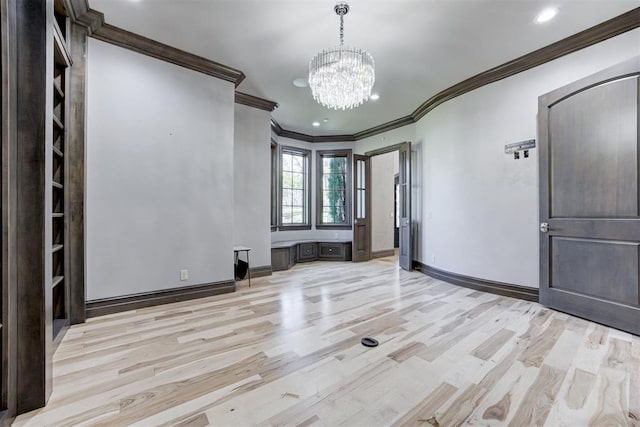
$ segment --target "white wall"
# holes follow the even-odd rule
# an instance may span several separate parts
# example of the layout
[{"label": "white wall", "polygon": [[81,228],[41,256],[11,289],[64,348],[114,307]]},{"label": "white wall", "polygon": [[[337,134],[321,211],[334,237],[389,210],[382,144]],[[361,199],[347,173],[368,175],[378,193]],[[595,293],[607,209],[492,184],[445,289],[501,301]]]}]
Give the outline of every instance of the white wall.
[{"label": "white wall", "polygon": [[271,117],[270,112],[242,105],[236,104],[235,108],[234,157],[233,167],[234,173],[234,243],[250,247],[250,268],[271,266],[270,203],[271,166],[270,151],[270,139],[271,135],[270,122]]},{"label": "white wall", "polygon": [[[88,55],[87,144],[87,198],[86,202],[87,240],[87,300],[221,281],[233,280],[233,158],[234,88],[233,84],[95,40],[90,38]],[[189,281],[179,281],[180,269],[189,269]]]},{"label": "white wall", "polygon": [[371,221],[372,239],[371,248],[372,252],[393,250],[394,246],[394,195],[395,191],[394,186],[394,180],[395,174],[398,169],[398,151],[388,153],[371,157]]},{"label": "white wall", "polygon": [[536,138],[536,120],[538,96],[627,59],[640,53],[640,29],[625,34],[453,99],[436,108],[416,124],[416,146],[419,150],[422,191],[423,226],[418,238],[421,244],[419,261],[447,271],[470,276],[531,287],[538,287],[538,238],[538,188],[537,149],[531,150],[531,158],[516,160],[504,154],[504,144]]},{"label": "white wall", "polygon": [[354,142],[318,143],[309,143],[289,138],[280,137],[274,134],[272,138],[277,142],[279,147],[282,145],[306,149],[312,151],[311,159],[312,181],[311,185],[312,191],[311,217],[312,221],[312,229],[308,230],[297,230],[275,231],[271,233],[271,242],[294,240],[310,239],[321,240],[352,240],[352,230],[329,230],[323,229],[319,230],[315,229],[316,213],[316,199],[315,195],[316,181],[316,151],[339,149],[354,149]]}]

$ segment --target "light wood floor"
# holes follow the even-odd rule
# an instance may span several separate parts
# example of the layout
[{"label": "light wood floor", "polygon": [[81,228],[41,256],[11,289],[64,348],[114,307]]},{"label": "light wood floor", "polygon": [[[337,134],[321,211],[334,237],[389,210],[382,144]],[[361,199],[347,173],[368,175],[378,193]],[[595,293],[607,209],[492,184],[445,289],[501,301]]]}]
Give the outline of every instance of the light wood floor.
[{"label": "light wood floor", "polygon": [[[423,426],[490,425],[611,426],[640,425],[640,338],[547,309],[540,305],[453,286],[414,272],[399,271],[392,257],[360,264],[319,262],[298,265],[291,270],[251,281],[254,286],[226,295],[96,318],[70,329],[54,357],[54,386],[50,401],[46,408],[18,417],[16,426],[140,425],[144,426],[311,425],[418,425]],[[363,336],[377,337],[381,346],[368,349],[359,343]]]}]

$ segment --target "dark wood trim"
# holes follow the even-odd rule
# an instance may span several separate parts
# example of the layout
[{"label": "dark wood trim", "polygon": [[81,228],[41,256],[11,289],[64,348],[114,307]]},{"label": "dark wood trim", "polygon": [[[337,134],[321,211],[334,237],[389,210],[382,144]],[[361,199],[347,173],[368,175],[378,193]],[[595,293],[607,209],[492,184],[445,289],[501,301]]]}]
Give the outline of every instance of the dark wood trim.
[{"label": "dark wood trim", "polygon": [[505,296],[531,301],[538,302],[538,298],[539,290],[537,289],[483,279],[462,275],[438,269],[421,263],[415,260],[413,262],[413,269],[421,272],[426,275],[452,284],[468,288]]},{"label": "dark wood trim", "polygon": [[389,250],[372,251],[371,253],[371,257],[372,259],[393,256],[395,255],[395,251],[392,249],[387,249]]},{"label": "dark wood trim", "polygon": [[242,71],[227,66],[159,42],[122,29],[104,22],[104,14],[90,9],[87,13],[77,18],[77,22],[91,29],[90,36],[99,40],[142,54],[205,74],[234,83],[236,88],[246,77]]},{"label": "dark wood trim", "polygon": [[235,103],[271,112],[275,110],[278,106],[277,102],[272,101],[255,96],[236,91],[235,94]]},{"label": "dark wood trim", "polygon": [[609,39],[640,27],[640,7],[639,7],[568,37],[471,77],[440,92],[425,101],[409,115],[382,124],[356,133],[352,135],[337,135],[313,136],[287,130],[278,125],[273,131],[278,135],[309,142],[323,142],[356,141],[415,123],[438,106],[445,102],[486,85],[512,76]]},{"label": "dark wood trim", "polygon": [[[312,175],[313,171],[312,160],[312,151],[305,149],[292,146],[280,145],[278,155],[278,207],[278,220],[277,222],[279,231],[296,230],[306,230],[311,229],[312,219]],[[295,224],[289,225],[282,224],[282,165],[282,154],[287,151],[302,154],[306,156],[306,166],[307,210],[307,216],[305,224]]]},{"label": "dark wood trim", "polygon": [[272,269],[271,265],[264,265],[266,266],[251,267],[250,270],[250,274],[251,278],[255,278],[268,276],[272,275]]},{"label": "dark wood trim", "polygon": [[365,155],[371,157],[375,156],[389,153],[393,152],[398,151],[406,145],[409,142],[405,141],[400,143],[384,147],[366,152]]},{"label": "dark wood trim", "polygon": [[221,281],[212,283],[196,285],[178,288],[140,293],[136,294],[87,301],[86,306],[86,317],[88,318],[154,306],[171,303],[184,301],[232,292],[236,290],[235,281]]},{"label": "dark wood trim", "polygon": [[73,19],[74,22],[87,28],[87,33],[90,35],[104,25],[104,14],[100,12],[95,10],[90,9],[82,14],[77,16],[77,19]]},{"label": "dark wood trim", "polygon": [[276,121],[272,119],[271,124],[272,131],[278,136],[307,142],[316,143],[341,142],[349,142],[357,140],[354,135],[336,135],[314,136],[285,129],[280,126]]},{"label": "dark wood trim", "polygon": [[278,205],[279,203],[279,160],[280,154],[277,142],[271,138],[270,145],[270,222],[270,228],[272,232],[277,230],[278,225],[279,209]]},{"label": "dark wood trim", "polygon": [[366,130],[354,134],[354,139],[358,140],[366,138],[392,130],[406,126],[415,123],[416,121],[412,115],[408,115],[382,124]]},{"label": "dark wood trim", "polygon": [[85,321],[85,233],[84,227],[85,197],[85,137],[86,59],[88,38],[86,28],[71,21],[69,25],[69,42],[73,65],[68,72],[68,98],[66,123],[67,129],[67,140],[65,156],[67,195],[65,210],[69,215],[65,220],[67,224],[68,263],[67,282],[69,297],[69,303],[68,312],[70,324],[77,324]]},{"label": "dark wood trim", "polygon": [[90,8],[87,0],[64,0],[65,8],[69,17],[73,21],[77,21],[80,17],[88,12]]},{"label": "dark wood trim", "polygon": [[[316,160],[316,216],[315,221],[317,229],[351,229],[352,227],[352,173],[352,149],[335,149],[333,150],[317,150],[315,154]],[[322,223],[323,179],[323,169],[322,165],[323,157],[341,157],[346,158],[347,164],[347,177],[345,185],[346,199],[346,223],[342,224],[328,224]]]},{"label": "dark wood trim", "polygon": [[1,185],[2,238],[1,293],[1,319],[2,327],[0,335],[1,343],[0,361],[1,365],[0,396],[0,426],[9,426],[14,420],[17,413],[17,340],[17,265],[15,255],[17,251],[17,235],[16,231],[17,213],[16,205],[17,191],[16,179],[17,175],[17,164],[16,153],[18,142],[17,133],[17,61],[16,18],[16,5],[14,0],[0,0],[0,81],[2,125],[0,136],[1,147],[0,158],[2,166]]},{"label": "dark wood trim", "polygon": [[52,380],[52,312],[51,277],[45,260],[51,255],[50,239],[45,232],[49,218],[46,213],[51,211],[46,188],[51,186],[51,177],[46,176],[47,153],[50,149],[52,135],[46,135],[47,123],[53,117],[53,103],[47,94],[52,94],[53,62],[53,1],[34,2],[21,0],[17,2],[16,36],[17,40],[17,135],[18,141],[16,157],[17,178],[17,220],[15,224],[18,243],[16,252],[17,272],[17,410],[19,414],[44,406],[51,392]]}]

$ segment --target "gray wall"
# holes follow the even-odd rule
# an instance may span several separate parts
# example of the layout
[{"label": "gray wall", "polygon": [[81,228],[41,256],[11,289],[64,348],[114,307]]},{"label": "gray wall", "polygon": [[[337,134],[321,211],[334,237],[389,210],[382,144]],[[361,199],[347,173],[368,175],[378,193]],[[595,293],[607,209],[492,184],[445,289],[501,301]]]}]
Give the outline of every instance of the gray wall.
[{"label": "gray wall", "polygon": [[250,247],[250,267],[271,266],[270,241],[270,191],[271,175],[270,142],[271,131],[270,126],[270,112],[242,105],[236,104],[235,108],[234,157],[233,167],[234,171],[234,243]]},{"label": "gray wall", "polygon": [[[88,56],[87,143],[87,296],[88,300],[233,279],[233,158],[234,84],[91,39]],[[189,280],[180,282],[180,269],[189,269]]]},{"label": "gray wall", "polygon": [[356,152],[364,152],[408,140],[412,141],[412,220],[414,224],[414,258],[428,265],[455,273],[529,287],[538,287],[538,192],[537,149],[532,150],[530,158],[517,160],[504,154],[504,144],[536,137],[537,98],[542,94],[637,55],[640,50],[640,29],[632,31],[538,67],[473,91],[440,105],[417,123],[356,142]]}]

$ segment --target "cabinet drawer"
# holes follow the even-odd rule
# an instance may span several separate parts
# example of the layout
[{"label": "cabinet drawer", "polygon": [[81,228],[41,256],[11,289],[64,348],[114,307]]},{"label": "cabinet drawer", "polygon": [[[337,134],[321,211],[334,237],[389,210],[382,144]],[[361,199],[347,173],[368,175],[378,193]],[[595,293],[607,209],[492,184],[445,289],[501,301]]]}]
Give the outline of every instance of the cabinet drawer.
[{"label": "cabinet drawer", "polygon": [[300,243],[298,246],[298,258],[300,262],[305,261],[309,261],[316,260],[318,255],[317,247],[317,243]]},{"label": "cabinet drawer", "polygon": [[327,259],[344,259],[344,245],[341,243],[319,243],[319,257]]}]

